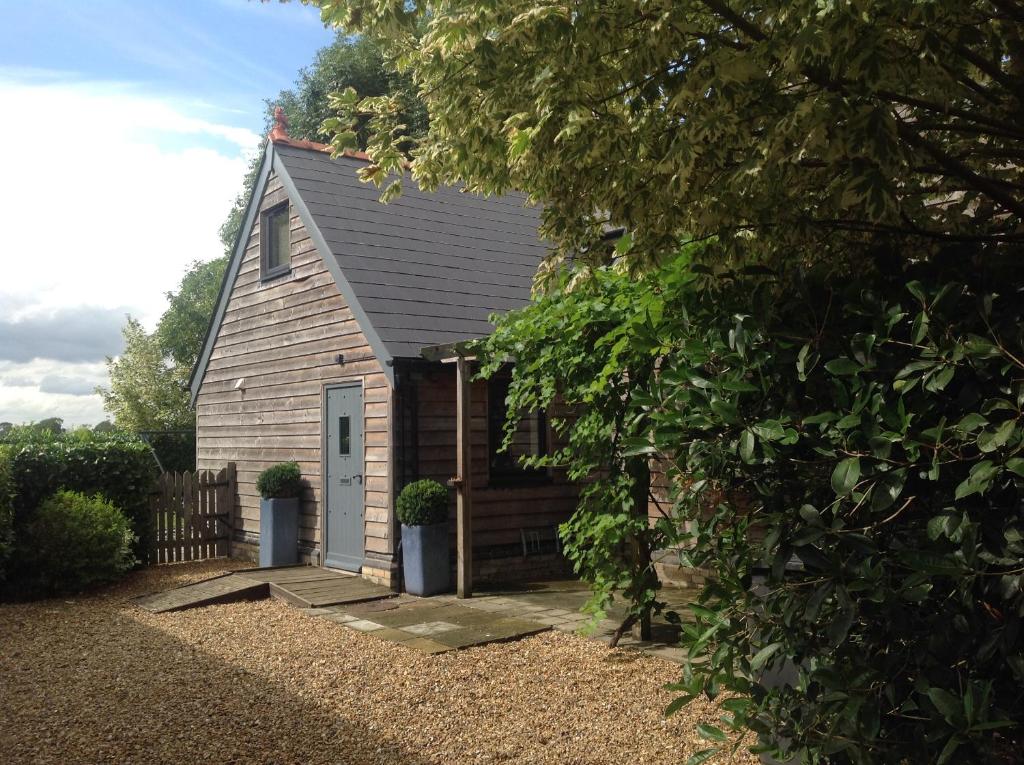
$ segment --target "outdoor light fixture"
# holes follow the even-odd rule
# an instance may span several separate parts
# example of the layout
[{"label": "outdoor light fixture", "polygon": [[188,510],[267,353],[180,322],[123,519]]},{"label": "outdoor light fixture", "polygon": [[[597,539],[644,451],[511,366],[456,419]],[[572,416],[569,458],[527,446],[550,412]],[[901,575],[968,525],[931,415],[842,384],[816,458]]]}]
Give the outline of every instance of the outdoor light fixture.
[{"label": "outdoor light fixture", "polygon": [[336,357],[336,360],[338,364],[344,364],[345,362],[345,358],[344,354],[339,353]]},{"label": "outdoor light fixture", "polygon": [[245,387],[245,378],[243,377],[237,380],[234,387],[235,390],[243,391],[244,393]]}]

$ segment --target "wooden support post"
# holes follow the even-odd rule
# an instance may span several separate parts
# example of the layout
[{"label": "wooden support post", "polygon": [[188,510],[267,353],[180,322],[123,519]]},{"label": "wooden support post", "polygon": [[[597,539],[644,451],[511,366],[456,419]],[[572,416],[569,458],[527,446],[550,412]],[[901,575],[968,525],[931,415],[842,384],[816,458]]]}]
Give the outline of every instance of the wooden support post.
[{"label": "wooden support post", "polygon": [[471,446],[470,361],[460,356],[456,363],[457,389],[457,572],[457,597],[467,598],[472,596],[473,581],[471,475],[472,477]]}]

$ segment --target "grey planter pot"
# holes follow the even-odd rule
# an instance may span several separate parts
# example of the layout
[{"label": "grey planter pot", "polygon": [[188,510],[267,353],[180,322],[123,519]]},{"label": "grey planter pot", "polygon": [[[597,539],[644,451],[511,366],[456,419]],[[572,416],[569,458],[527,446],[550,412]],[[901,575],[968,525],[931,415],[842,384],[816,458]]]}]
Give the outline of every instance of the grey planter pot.
[{"label": "grey planter pot", "polygon": [[403,571],[406,591],[412,595],[427,596],[446,592],[450,587],[448,522],[424,526],[402,526]]},{"label": "grey planter pot", "polygon": [[260,505],[260,530],[259,563],[261,567],[291,565],[298,563],[298,520],[299,498],[262,498]]}]

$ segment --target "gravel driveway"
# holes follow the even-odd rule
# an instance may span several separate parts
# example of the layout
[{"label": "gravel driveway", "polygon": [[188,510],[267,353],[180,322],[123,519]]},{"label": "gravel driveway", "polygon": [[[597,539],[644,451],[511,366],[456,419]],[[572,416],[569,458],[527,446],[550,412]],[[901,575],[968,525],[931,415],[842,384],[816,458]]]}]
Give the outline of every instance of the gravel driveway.
[{"label": "gravel driveway", "polygon": [[[706,745],[691,732],[696,721],[716,719],[714,706],[695,706],[666,721],[660,711],[673,696],[660,687],[678,678],[678,666],[562,633],[550,633],[516,642],[429,656],[307,616],[277,601],[234,604],[160,615],[145,613],[125,601],[131,596],[204,578],[227,569],[223,561],[162,567],[134,573],[123,584],[90,597],[0,606],[0,760],[7,763],[325,763],[428,765],[446,763],[680,763]],[[749,754],[720,762],[756,763]]]}]

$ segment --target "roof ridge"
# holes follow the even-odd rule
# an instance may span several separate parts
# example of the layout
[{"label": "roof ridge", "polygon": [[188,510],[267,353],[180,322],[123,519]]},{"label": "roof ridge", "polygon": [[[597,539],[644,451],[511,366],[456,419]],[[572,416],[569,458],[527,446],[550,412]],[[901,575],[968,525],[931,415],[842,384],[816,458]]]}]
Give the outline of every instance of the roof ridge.
[{"label": "roof ridge", "polygon": [[268,139],[272,144],[289,146],[295,148],[315,151],[332,154],[332,158],[336,156],[342,156],[370,162],[370,157],[364,152],[360,151],[344,150],[336,155],[331,145],[309,140],[292,138],[288,133],[288,119],[282,107],[278,105],[274,111],[274,125],[268,135]]}]

